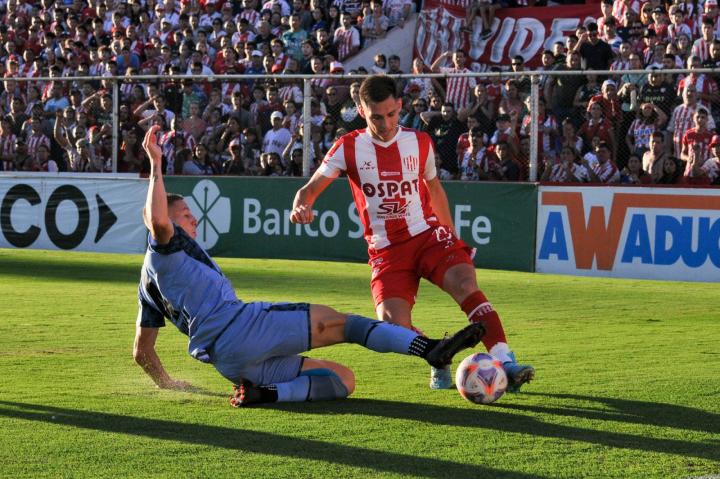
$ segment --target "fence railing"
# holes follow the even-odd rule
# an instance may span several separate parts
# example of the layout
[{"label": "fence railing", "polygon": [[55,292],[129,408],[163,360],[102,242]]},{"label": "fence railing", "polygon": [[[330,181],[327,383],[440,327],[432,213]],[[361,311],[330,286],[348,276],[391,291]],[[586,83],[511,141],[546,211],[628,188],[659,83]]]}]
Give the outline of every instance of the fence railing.
[{"label": "fence railing", "polygon": [[[647,146],[647,134],[651,129],[650,124],[655,121],[654,128],[667,132],[666,149],[676,156],[681,152],[679,142],[687,128],[678,131],[678,118],[673,118],[673,110],[684,101],[682,92],[678,95],[678,85],[681,81],[698,91],[690,103],[704,105],[710,114],[710,128],[714,129],[714,117],[720,113],[720,97],[715,79],[720,80],[720,69],[696,69],[601,71],[564,70],[501,72],[435,73],[391,75],[395,78],[407,80],[421,78],[444,80],[460,77],[470,77],[479,82],[504,82],[511,79],[520,80],[528,79],[530,84],[529,92],[521,92],[520,98],[525,106],[530,121],[522,128],[530,142],[528,156],[529,181],[537,181],[543,161],[548,161],[554,153],[546,150],[545,121],[552,112],[560,130],[562,120],[569,118],[576,130],[580,129],[591,113],[587,111],[588,95],[593,93],[601,95],[605,78],[613,80],[615,92],[609,94],[611,103],[617,102],[621,108],[612,122],[613,148],[616,161],[623,162],[629,154],[636,154]],[[112,118],[112,172],[118,172],[120,86],[127,83],[164,84],[181,81],[189,78],[199,82],[217,84],[278,79],[303,81],[303,97],[302,120],[304,124],[311,124],[312,81],[324,78],[350,83],[364,79],[367,75],[340,74],[322,75],[285,74],[281,75],[233,75],[207,76],[152,76],[148,75],[108,77],[66,77],[6,78],[5,82],[44,84],[48,82],[76,83],[89,82],[96,84],[101,81],[112,86],[113,111]],[[589,87],[585,86],[581,95],[576,92],[573,99],[552,92],[557,85],[577,76],[588,76]],[[308,176],[312,166],[310,162],[311,134],[303,134],[303,175]],[[645,118],[643,110],[647,103],[656,107],[651,114],[655,120]],[[546,103],[547,114],[540,118],[540,101]],[[471,102],[477,100],[471,91]],[[650,77],[663,77],[661,82]],[[636,119],[644,120],[632,126]],[[688,80],[680,80],[692,73]],[[596,93],[592,88],[600,88]],[[556,135],[561,136],[561,130]]]}]

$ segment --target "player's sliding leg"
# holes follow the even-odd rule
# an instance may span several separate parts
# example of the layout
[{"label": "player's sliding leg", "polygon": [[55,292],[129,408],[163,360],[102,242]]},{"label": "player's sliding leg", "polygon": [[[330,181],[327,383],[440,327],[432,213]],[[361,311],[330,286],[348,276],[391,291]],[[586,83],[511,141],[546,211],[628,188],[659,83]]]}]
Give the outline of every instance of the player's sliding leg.
[{"label": "player's sliding leg", "polygon": [[[343,342],[355,343],[377,352],[392,352],[417,356],[425,359],[431,366],[441,368],[450,364],[455,354],[464,349],[474,347],[481,339],[484,333],[482,325],[474,323],[467,326],[450,337],[439,340],[427,338],[411,330],[392,324],[355,315],[344,315],[324,306],[313,305],[310,310],[311,314],[312,342],[313,347],[320,347]],[[291,381],[258,386],[246,381],[235,387],[235,395],[230,399],[233,406],[239,407],[262,403],[279,402],[297,402],[339,399],[347,397],[354,390],[354,376],[348,368],[333,362],[307,359],[303,362],[303,372]],[[342,337],[337,333],[341,329]]]},{"label": "player's sliding leg", "polygon": [[534,378],[535,372],[534,368],[529,365],[518,364],[513,353],[508,346],[504,330],[498,314],[477,285],[474,266],[467,264],[457,264],[448,269],[444,276],[443,289],[453,296],[459,304],[471,323],[479,323],[485,327],[486,332],[482,340],[489,353],[500,360],[508,377],[508,392],[518,392],[521,386]]},{"label": "player's sliding leg", "polygon": [[334,362],[315,359],[305,358],[300,375],[289,381],[266,385],[257,386],[248,381],[244,381],[239,385],[234,386],[235,391],[230,400],[231,404],[236,407],[243,407],[257,404],[279,402],[299,402],[333,400],[346,398],[354,391],[355,383],[354,375],[349,368]]},{"label": "player's sliding leg", "polygon": [[340,313],[329,307],[320,305],[311,305],[310,310],[311,332],[311,347],[316,348],[345,342],[358,344],[376,352],[384,353],[391,352],[419,356],[435,367],[442,367],[451,363],[454,355],[461,350],[472,347],[480,341],[484,333],[484,327],[479,324],[472,324],[457,332],[451,337],[440,340],[428,338],[412,330],[384,321],[374,320],[358,315],[347,315]]}]

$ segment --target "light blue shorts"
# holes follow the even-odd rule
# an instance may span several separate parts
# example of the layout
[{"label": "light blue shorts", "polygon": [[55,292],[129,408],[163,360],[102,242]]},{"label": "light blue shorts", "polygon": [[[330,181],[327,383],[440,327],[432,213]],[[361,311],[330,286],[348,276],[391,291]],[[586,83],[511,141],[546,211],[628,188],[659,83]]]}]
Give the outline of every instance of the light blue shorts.
[{"label": "light blue shorts", "polygon": [[219,373],[236,385],[245,380],[260,385],[291,381],[300,374],[304,358],[298,354],[310,350],[311,334],[309,303],[255,303],[248,306],[260,306],[258,313],[249,317],[239,316],[220,336],[213,346],[212,355],[212,362]]}]

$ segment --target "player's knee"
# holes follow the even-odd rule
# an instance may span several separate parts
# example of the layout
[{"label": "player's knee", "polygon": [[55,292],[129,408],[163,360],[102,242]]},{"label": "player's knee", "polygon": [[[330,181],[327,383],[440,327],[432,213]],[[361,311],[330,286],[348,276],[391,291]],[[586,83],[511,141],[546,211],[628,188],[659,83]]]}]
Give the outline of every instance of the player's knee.
[{"label": "player's knee", "polygon": [[336,372],[347,390],[347,395],[350,396],[354,392],[356,384],[354,374],[352,370],[342,365],[338,365],[339,367]]}]

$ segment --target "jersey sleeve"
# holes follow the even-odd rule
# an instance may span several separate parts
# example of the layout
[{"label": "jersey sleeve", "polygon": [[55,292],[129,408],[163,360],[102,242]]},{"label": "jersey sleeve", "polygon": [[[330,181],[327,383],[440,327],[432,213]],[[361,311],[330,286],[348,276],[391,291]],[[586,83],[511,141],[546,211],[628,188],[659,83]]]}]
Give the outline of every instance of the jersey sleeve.
[{"label": "jersey sleeve", "polygon": [[158,310],[149,302],[139,295],[139,310],[136,324],[141,327],[152,328],[165,327],[165,320],[163,314]]},{"label": "jersey sleeve", "polygon": [[428,134],[424,134],[420,140],[427,143],[427,153],[425,161],[424,168],[423,178],[426,180],[431,180],[437,176],[435,147],[433,142]]},{"label": "jersey sleeve", "polygon": [[339,138],[328,152],[317,170],[324,176],[331,178],[337,178],[342,172],[346,171],[347,167],[345,159],[345,146],[343,138]]}]

